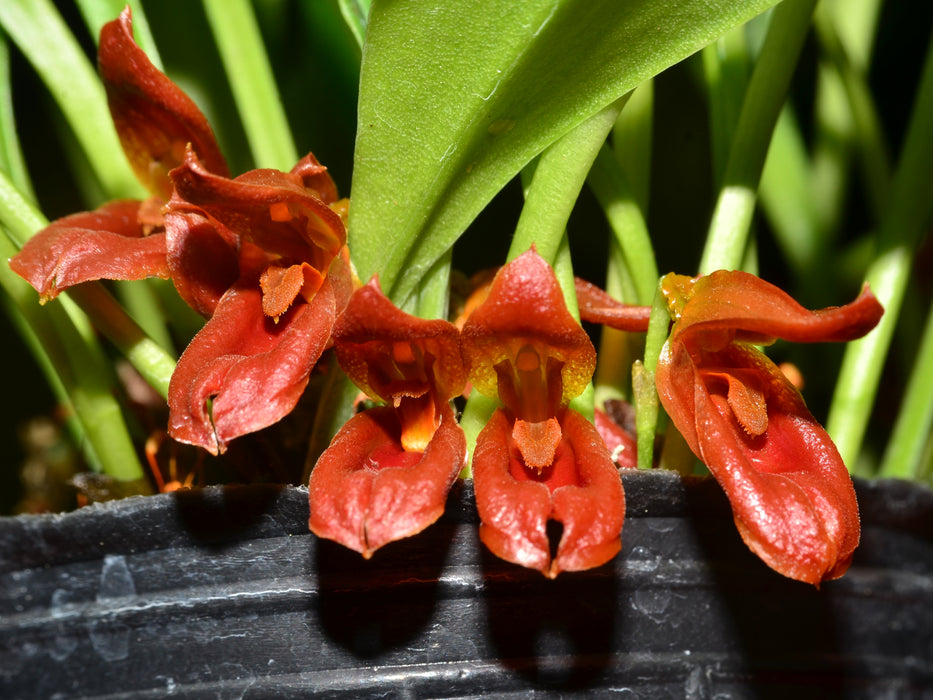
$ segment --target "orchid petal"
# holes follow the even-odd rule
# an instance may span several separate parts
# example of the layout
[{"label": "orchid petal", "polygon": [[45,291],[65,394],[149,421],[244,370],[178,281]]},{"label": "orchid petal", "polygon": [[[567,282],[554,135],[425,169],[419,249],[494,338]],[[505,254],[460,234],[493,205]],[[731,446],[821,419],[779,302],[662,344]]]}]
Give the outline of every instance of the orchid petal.
[{"label": "orchid petal", "polygon": [[94,211],[74,214],[57,220],[31,238],[19,253],[10,260],[11,268],[30,283],[40,294],[43,300],[53,299],[64,289],[82,282],[103,279],[135,280],[153,276],[168,277],[165,235],[161,231],[145,235],[145,229],[138,219],[143,203],[133,200],[119,200],[107,204]]},{"label": "orchid petal", "polygon": [[101,32],[98,55],[99,70],[103,79],[112,116],[122,145],[139,180],[153,194],[167,201],[173,189],[167,173],[182,163],[188,143],[200,157],[208,169],[220,175],[228,175],[227,166],[207,120],[192,100],[174,83],[155,67],[133,40],[131,14],[128,6],[117,19],[104,25]]},{"label": "orchid petal", "polygon": [[170,204],[169,209],[179,211],[201,210],[271,255],[278,255],[287,265],[301,262],[311,264],[320,271],[325,271],[346,243],[346,230],[340,215],[317,196],[317,192],[306,188],[300,175],[268,169],[250,171],[233,179],[214,174],[189,150],[182,165],[171,172],[177,195]]},{"label": "orchid petal", "polygon": [[305,188],[314,192],[318,198],[328,205],[335,203],[338,199],[338,192],[335,184],[326,167],[320,163],[312,153],[308,153],[292,168],[291,173],[298,176]]},{"label": "orchid petal", "polygon": [[717,271],[692,281],[692,285],[685,283],[683,276],[669,275],[662,280],[662,288],[670,294],[676,284],[679,310],[674,317],[679,319],[672,336],[675,340],[683,334],[717,331],[737,332],[737,339],[760,344],[776,338],[797,342],[817,342],[846,341],[861,337],[877,325],[883,312],[881,305],[866,286],[856,300],[847,305],[812,311],[803,307],[781,289],[753,275],[739,271]]},{"label": "orchid petal", "polygon": [[375,550],[390,542],[417,534],[438,519],[443,512],[448,491],[466,460],[466,439],[449,406],[444,404],[440,425],[423,453],[405,451],[399,442],[401,429],[397,413],[390,407],[380,407],[363,411],[345,424],[316,464],[309,482],[310,528],[317,536],[333,540],[369,558]]},{"label": "orchid petal", "polygon": [[381,291],[375,278],[354,293],[334,329],[335,347],[341,366],[351,379],[370,396],[389,402],[400,396],[417,396],[429,390],[439,404],[460,394],[466,382],[467,375],[461,357],[458,328],[446,321],[422,319],[400,311]]},{"label": "orchid petal", "polygon": [[560,286],[552,269],[532,248],[500,269],[493,281],[485,301],[472,312],[462,330],[462,345],[474,387],[487,396],[497,396],[499,391],[499,375],[496,368],[504,362],[512,364],[521,350],[527,346],[543,348],[539,355],[561,363],[562,399],[563,404],[583,392],[590,381],[595,366],[596,354],[587,334],[567,309]]},{"label": "orchid petal", "polygon": [[[624,520],[625,500],[620,478],[603,441],[592,424],[574,411],[567,409],[561,417],[562,439],[553,463],[539,474],[525,467],[517,448],[511,440],[512,420],[504,409],[498,409],[478,437],[473,465],[476,502],[481,520],[480,536],[485,545],[500,558],[541,571],[551,579],[563,571],[577,571],[596,567],[610,560],[621,548],[620,534]],[[560,522],[564,527],[556,555],[552,561],[546,525],[548,520]]]},{"label": "orchid petal", "polygon": [[[294,408],[307,384],[310,372],[329,342],[336,312],[333,289],[326,280],[311,304],[294,304],[277,323],[263,314],[261,292],[253,277],[248,277],[243,283],[233,287],[222,297],[210,319],[181,356],[169,386],[169,433],[175,440],[200,446],[215,454],[223,452],[229,440],[274,424]],[[207,410],[211,398],[212,410]]]},{"label": "orchid petal", "polygon": [[575,278],[575,288],[581,321],[608,326],[620,330],[635,332],[642,332],[647,331],[651,310],[650,306],[628,305],[618,301],[597,286],[580,278]]}]

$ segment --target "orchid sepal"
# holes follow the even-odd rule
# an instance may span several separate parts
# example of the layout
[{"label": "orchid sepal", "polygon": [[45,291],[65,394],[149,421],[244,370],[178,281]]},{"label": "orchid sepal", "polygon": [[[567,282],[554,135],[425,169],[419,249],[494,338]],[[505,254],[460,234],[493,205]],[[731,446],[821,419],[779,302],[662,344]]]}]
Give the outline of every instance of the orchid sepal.
[{"label": "orchid sepal", "polygon": [[223,176],[228,175],[227,165],[208,122],[196,104],[172,81],[154,66],[144,52],[133,40],[131,9],[127,6],[118,18],[104,25],[101,31],[98,53],[98,68],[104,83],[109,106],[121,144],[139,181],[153,194],[167,201],[173,189],[167,174],[183,161],[186,147],[190,144],[211,171]]},{"label": "orchid sepal", "polygon": [[62,291],[79,283],[104,279],[135,280],[150,277],[169,278],[165,234],[160,231],[149,234],[140,221],[140,213],[144,203],[136,200],[118,200],[106,204],[94,211],[76,213],[57,220],[34,235],[10,261],[11,269],[26,280],[38,291],[43,302],[54,298]]},{"label": "orchid sepal", "polygon": [[[552,579],[563,571],[580,571],[600,566],[614,557],[621,547],[620,534],[624,520],[625,499],[621,481],[605,444],[593,425],[573,410],[567,408],[560,418],[562,439],[553,463],[540,475],[525,467],[520,453],[511,438],[513,419],[504,409],[497,409],[479,436],[473,461],[474,486],[480,519],[480,539],[497,557],[540,572]],[[560,522],[563,530],[553,558],[547,531],[548,520]]]},{"label": "orchid sepal", "polygon": [[370,558],[376,550],[391,542],[416,535],[437,520],[444,511],[447,495],[459,472],[466,463],[466,439],[449,406],[445,404],[440,410],[440,423],[423,452],[406,451],[401,443],[401,427],[398,414],[392,407],[384,406],[368,409],[354,416],[341,429],[315,465],[309,481],[310,529],[316,536],[335,541]]}]

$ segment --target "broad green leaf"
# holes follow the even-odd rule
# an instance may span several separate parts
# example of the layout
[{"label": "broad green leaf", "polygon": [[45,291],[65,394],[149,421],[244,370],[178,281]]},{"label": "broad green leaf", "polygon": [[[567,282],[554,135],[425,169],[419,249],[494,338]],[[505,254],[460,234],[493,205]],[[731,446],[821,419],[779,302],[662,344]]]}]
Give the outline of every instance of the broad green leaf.
[{"label": "broad green leaf", "polygon": [[775,0],[629,0],[625,2],[594,2],[590,0],[475,0],[456,2],[413,0],[374,0],[370,13],[362,64],[358,129],[350,215],[350,246],[360,277],[367,280],[375,271],[396,303],[404,303],[433,262],[446,251],[493,196],[538,153],[576,126],[643,82],[775,4]]}]

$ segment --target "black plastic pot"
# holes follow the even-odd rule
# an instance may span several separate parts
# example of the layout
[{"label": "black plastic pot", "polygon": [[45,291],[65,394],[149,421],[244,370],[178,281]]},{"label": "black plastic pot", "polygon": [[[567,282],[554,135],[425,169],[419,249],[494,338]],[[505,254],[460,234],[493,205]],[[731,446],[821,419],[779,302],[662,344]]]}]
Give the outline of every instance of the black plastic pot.
[{"label": "black plastic pot", "polygon": [[443,520],[415,538],[385,547],[371,561],[307,533],[307,490],[264,486],[216,488],[109,503],[58,516],[24,516],[0,520],[0,698],[95,697],[125,693],[134,697],[441,697],[489,695],[609,695],[628,698],[820,697],[873,698],[933,697],[933,491],[900,482],[858,483],[864,538],[848,575],[819,589],[781,578],[750,554],[738,537],[721,489],[711,480],[683,480],[668,472],[625,474],[628,516],[623,533],[623,553],[607,566],[581,574],[563,574],[554,581],[495,559],[479,544],[469,481],[455,489]]}]

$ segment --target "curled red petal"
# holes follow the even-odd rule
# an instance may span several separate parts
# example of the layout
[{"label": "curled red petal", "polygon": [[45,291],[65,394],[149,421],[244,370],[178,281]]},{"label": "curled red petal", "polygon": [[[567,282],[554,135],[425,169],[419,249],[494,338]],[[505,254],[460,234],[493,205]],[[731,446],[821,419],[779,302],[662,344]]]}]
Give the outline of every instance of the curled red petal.
[{"label": "curled red petal", "polygon": [[139,180],[152,193],[167,201],[173,188],[167,174],[183,161],[187,143],[191,145],[210,171],[227,176],[228,169],[207,120],[192,100],[174,83],[155,67],[133,40],[131,14],[128,6],[117,19],[105,24],[101,31],[98,55],[98,66],[105,85],[110,110],[122,145]]},{"label": "curled red petal", "polygon": [[424,452],[405,452],[400,443],[400,426],[398,416],[392,407],[380,407],[360,412],[344,425],[312,470],[308,488],[310,508],[309,527],[317,536],[333,540],[369,558],[375,550],[390,542],[416,534],[437,520],[443,512],[448,492],[466,460],[466,439],[449,406],[445,405],[440,425]]},{"label": "curled red petal", "polygon": [[629,305],[618,301],[597,286],[580,278],[575,278],[575,287],[581,320],[607,326],[621,330],[635,332],[647,331],[651,310],[650,306]]},{"label": "curled red petal", "polygon": [[506,362],[511,364],[525,345],[540,348],[538,355],[542,363],[546,357],[560,362],[564,403],[580,394],[589,383],[595,366],[596,354],[587,334],[567,309],[560,286],[552,269],[534,250],[530,249],[499,270],[492,283],[487,297],[471,314],[462,329],[462,347],[473,385],[482,393],[491,396],[498,396],[498,377],[496,366]]},{"label": "curled red petal", "polygon": [[693,280],[692,287],[686,293],[682,277],[669,275],[662,282],[662,288],[669,287],[678,277],[679,315],[671,336],[675,340],[686,334],[723,331],[739,339],[757,343],[779,338],[795,342],[813,342],[846,341],[861,337],[877,325],[883,313],[883,308],[868,288],[864,287],[857,299],[846,305],[812,311],[803,307],[781,289],[753,275],[744,272],[720,270]]},{"label": "curled red petal", "polygon": [[31,238],[19,253],[10,260],[10,267],[33,286],[44,299],[52,299],[62,290],[82,282],[103,279],[135,280],[153,276],[168,277],[165,234],[159,231],[144,236],[146,229],[138,220],[142,203],[135,200],[121,200],[108,203],[95,211],[78,213],[57,220]]},{"label": "curled red petal", "polygon": [[450,321],[422,319],[401,311],[382,292],[374,277],[370,282],[355,291],[334,329],[335,349],[342,368],[357,385],[371,396],[390,401],[400,395],[416,395],[430,390],[438,403],[445,402],[461,393],[466,382],[466,370],[462,361],[458,330]]},{"label": "curled red petal", "polygon": [[[222,297],[212,316],[183,353],[172,376],[169,388],[169,434],[178,441],[201,446],[214,454],[224,451],[227,442],[237,437],[272,425],[293,410],[307,384],[310,372],[329,342],[335,317],[335,305],[332,287],[326,281],[311,303],[295,304],[277,323],[263,314],[260,290],[251,278],[248,284],[234,286]],[[210,411],[207,402],[212,399]]]},{"label": "curled red petal", "polygon": [[[480,536],[485,545],[500,558],[539,571],[552,579],[562,571],[577,571],[596,567],[610,560],[621,548],[620,535],[624,519],[625,501],[621,480],[603,441],[592,424],[574,411],[567,409],[560,418],[563,437],[553,464],[539,474],[522,464],[518,451],[511,443],[512,420],[504,410],[498,408],[478,437],[473,462],[474,488],[481,522]],[[552,561],[547,531],[547,520],[561,522],[564,530]]]},{"label": "curled red petal", "polygon": [[305,188],[313,191],[324,203],[330,205],[338,201],[338,192],[335,184],[326,167],[320,163],[312,153],[308,153],[292,168],[291,173],[298,176]]},{"label": "curled red petal", "polygon": [[748,546],[770,567],[787,577],[815,584],[844,574],[860,536],[858,507],[851,478],[829,436],[809,412],[798,392],[763,354],[751,348],[735,345],[709,356],[709,362],[738,369],[732,376],[754,371],[767,398],[767,431],[757,436],[750,435],[735,416],[727,395],[728,385],[709,387],[684,344],[667,342],[657,368],[656,380],[661,402],[693,451],[704,461],[729,498],[739,532]]},{"label": "curled red petal", "polygon": [[202,164],[194,152],[188,151],[182,165],[171,172],[177,195],[169,204],[169,210],[186,211],[192,207],[202,210],[244,239],[253,243],[267,252],[281,257],[288,264],[309,263],[322,272],[327,269],[346,243],[346,229],[340,215],[317,196],[316,192],[305,187],[299,175],[269,169],[253,170],[232,179],[213,173]]}]

